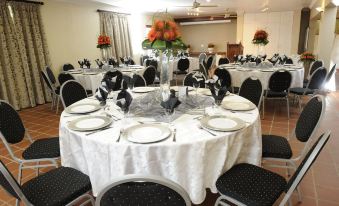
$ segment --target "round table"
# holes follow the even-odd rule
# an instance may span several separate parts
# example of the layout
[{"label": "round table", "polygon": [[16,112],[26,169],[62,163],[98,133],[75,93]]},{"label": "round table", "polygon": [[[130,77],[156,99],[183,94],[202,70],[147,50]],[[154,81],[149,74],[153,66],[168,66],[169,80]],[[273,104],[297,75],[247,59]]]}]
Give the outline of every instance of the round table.
[{"label": "round table", "polygon": [[276,71],[280,69],[285,69],[289,70],[292,76],[291,88],[296,87],[303,87],[304,68],[300,66],[288,66],[290,67],[282,66],[270,68],[247,68],[241,67],[237,65],[229,65],[225,66],[221,65],[220,67],[226,69],[230,72],[232,80],[232,86],[236,87],[240,87],[243,81],[249,77],[253,76],[257,78],[261,81],[263,88],[264,89],[268,89],[268,82],[271,75]]},{"label": "round table", "polygon": [[[170,179],[182,186],[188,193],[193,203],[198,204],[204,201],[206,194],[206,188],[210,188],[212,192],[217,193],[215,182],[219,176],[236,164],[245,162],[251,164],[260,165],[262,152],[261,141],[261,126],[259,113],[257,109],[246,112],[233,112],[219,108],[208,107],[205,111],[209,114],[221,114],[242,119],[247,123],[243,129],[233,132],[214,132],[216,137],[198,127],[199,121],[197,115],[183,114],[176,119],[172,123],[176,129],[176,143],[171,137],[161,142],[149,144],[140,144],[132,143],[123,138],[117,142],[121,127],[126,128],[139,123],[140,119],[132,118],[114,121],[111,128],[89,135],[85,132],[76,132],[68,128],[68,122],[79,117],[79,115],[69,115],[64,111],[61,116],[59,133],[60,137],[61,162],[63,166],[71,167],[79,170],[88,175],[91,181],[93,192],[95,196],[111,181],[115,178],[130,174],[158,175]],[[249,101],[241,97],[234,95],[227,95],[223,101]],[[99,103],[94,98],[88,98],[75,103]],[[143,98],[143,94],[132,93],[134,99]],[[105,115],[103,109],[89,115]],[[106,103],[114,108],[113,99]]]}]

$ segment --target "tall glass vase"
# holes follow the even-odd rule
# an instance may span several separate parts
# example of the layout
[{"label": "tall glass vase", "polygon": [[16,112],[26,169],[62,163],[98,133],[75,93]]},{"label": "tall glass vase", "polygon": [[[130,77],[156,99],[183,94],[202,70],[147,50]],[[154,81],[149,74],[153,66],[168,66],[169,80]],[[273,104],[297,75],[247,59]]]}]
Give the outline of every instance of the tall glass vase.
[{"label": "tall glass vase", "polygon": [[163,101],[168,95],[169,97],[170,89],[170,77],[169,62],[169,58],[170,54],[168,52],[170,51],[165,51],[159,50],[159,57],[160,63],[159,61],[160,71],[160,91],[163,97]]},{"label": "tall glass vase", "polygon": [[310,66],[311,62],[309,61],[303,61],[304,71],[304,80],[307,80],[310,68]]},{"label": "tall glass vase", "polygon": [[257,56],[260,55],[262,56],[265,55],[265,46],[262,44],[258,44],[257,52]]},{"label": "tall glass vase", "polygon": [[101,48],[101,52],[102,60],[105,62],[109,61],[108,60],[108,52],[107,48]]}]

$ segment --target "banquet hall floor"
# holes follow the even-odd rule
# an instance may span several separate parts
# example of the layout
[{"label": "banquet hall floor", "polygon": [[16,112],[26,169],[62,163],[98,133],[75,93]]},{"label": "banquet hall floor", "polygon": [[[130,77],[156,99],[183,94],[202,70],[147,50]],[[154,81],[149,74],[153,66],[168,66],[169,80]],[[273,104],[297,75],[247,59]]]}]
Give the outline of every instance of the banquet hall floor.
[{"label": "banquet hall floor", "polygon": [[[293,205],[311,206],[315,205],[320,206],[330,206],[335,205],[339,206],[339,140],[336,135],[339,131],[338,123],[339,115],[339,92],[333,92],[327,95],[327,108],[324,120],[319,130],[318,134],[328,129],[332,130],[332,137],[327,145],[315,163],[302,182],[301,186],[303,194],[303,203],[297,203],[296,196],[293,197]],[[50,103],[32,108],[22,110],[19,113],[31,135],[35,139],[53,136],[58,136],[59,116],[55,112],[50,110]],[[291,106],[291,118],[287,120],[285,102],[273,101],[268,101],[266,105],[265,119],[261,120],[262,126],[262,132],[265,134],[272,134],[286,136],[291,132],[299,115],[299,110],[295,105]],[[0,143],[0,159],[5,163],[15,177],[18,171],[18,164],[12,161],[7,151],[2,143]],[[7,195],[1,187],[0,192],[0,205],[15,205],[15,200]],[[209,206],[214,204],[217,195],[208,192],[205,200],[200,206]],[[26,140],[21,143],[13,147],[16,155],[20,156],[23,150],[28,145],[28,141]],[[35,170],[24,170],[23,174],[24,182],[35,176]],[[292,147],[294,154],[304,146],[296,141],[292,141]],[[273,170],[285,176],[284,170]]]}]

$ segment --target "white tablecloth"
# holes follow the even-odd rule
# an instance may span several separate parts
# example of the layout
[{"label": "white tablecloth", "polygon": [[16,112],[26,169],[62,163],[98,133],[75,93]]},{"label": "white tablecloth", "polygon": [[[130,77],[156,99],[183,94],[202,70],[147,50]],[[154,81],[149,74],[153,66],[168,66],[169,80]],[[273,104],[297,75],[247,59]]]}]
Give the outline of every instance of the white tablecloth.
[{"label": "white tablecloth", "polygon": [[[63,166],[71,167],[79,170],[88,175],[91,181],[93,192],[95,196],[113,179],[128,174],[140,174],[159,175],[174,181],[183,187],[188,193],[193,203],[198,204],[204,201],[206,194],[205,188],[210,188],[212,192],[217,193],[215,185],[217,178],[235,164],[244,162],[259,165],[261,160],[261,127],[259,114],[257,108],[249,113],[234,113],[221,109],[209,108],[209,114],[216,113],[240,118],[247,122],[245,128],[235,132],[216,132],[218,136],[213,136],[197,127],[198,122],[193,115],[184,114],[173,122],[177,129],[176,142],[173,142],[171,137],[161,143],[147,144],[137,144],[131,143],[123,138],[118,142],[116,142],[123,121],[124,127],[138,123],[132,119],[126,120],[115,121],[112,128],[87,136],[85,132],[76,132],[69,129],[66,122],[79,117],[64,117],[65,112],[62,113],[60,123],[60,139],[61,161]],[[228,101],[248,101],[238,96],[232,95],[224,98]],[[93,102],[97,102],[92,99],[85,99],[78,103]],[[104,111],[100,111],[92,114],[102,114]],[[113,104],[112,101],[107,104]]]},{"label": "white tablecloth", "polygon": [[[94,94],[96,90],[100,85],[105,73],[107,72],[98,72],[95,74],[87,74],[83,73],[79,74],[72,74],[72,77],[73,75],[76,81],[77,81],[84,86],[86,90],[92,90],[93,94]],[[140,69],[133,69],[121,68],[123,69],[118,69],[125,75],[130,75],[136,73],[142,75],[145,69],[146,68]]]},{"label": "white tablecloth", "polygon": [[[253,68],[241,68],[237,66],[232,69],[231,68],[227,68],[231,75],[232,81],[232,86],[236,87],[240,87],[243,81],[249,77],[252,76],[256,77],[260,80],[262,84],[264,89],[268,89],[268,82],[270,77],[276,70],[285,68],[286,70],[286,67],[282,67],[266,68],[269,69],[273,69],[274,71],[269,72],[265,71],[261,71],[261,69]],[[290,72],[292,75],[291,89],[293,87],[302,87],[303,85],[304,69],[305,68],[299,67],[300,68]],[[248,72],[248,69],[252,70]]]}]

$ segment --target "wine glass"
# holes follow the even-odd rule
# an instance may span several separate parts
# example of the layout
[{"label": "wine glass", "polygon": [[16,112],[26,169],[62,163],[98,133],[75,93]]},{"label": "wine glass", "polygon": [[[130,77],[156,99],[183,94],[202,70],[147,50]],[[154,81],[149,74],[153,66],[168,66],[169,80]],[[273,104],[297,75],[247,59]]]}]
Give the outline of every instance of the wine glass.
[{"label": "wine glass", "polygon": [[173,109],[165,109],[165,114],[168,124],[170,124],[171,126],[172,119],[175,113],[175,110]]},{"label": "wine glass", "polygon": [[198,94],[198,88],[200,87],[200,83],[197,81],[193,81],[193,86],[195,90],[195,96],[199,95]]}]

